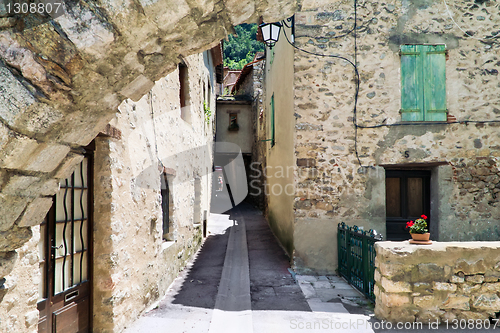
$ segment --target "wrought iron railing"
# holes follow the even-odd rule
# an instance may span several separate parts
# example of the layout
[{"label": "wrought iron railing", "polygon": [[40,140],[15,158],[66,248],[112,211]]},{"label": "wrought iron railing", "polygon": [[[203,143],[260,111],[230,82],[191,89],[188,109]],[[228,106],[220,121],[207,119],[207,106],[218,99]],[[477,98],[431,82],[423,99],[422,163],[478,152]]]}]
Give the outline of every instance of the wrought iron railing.
[{"label": "wrought iron railing", "polygon": [[347,281],[371,300],[375,302],[374,287],[375,257],[376,255],[374,245],[376,241],[382,240],[382,235],[377,234],[375,230],[364,231],[356,226],[350,227],[343,222],[338,224],[338,260],[339,274],[344,277]]}]

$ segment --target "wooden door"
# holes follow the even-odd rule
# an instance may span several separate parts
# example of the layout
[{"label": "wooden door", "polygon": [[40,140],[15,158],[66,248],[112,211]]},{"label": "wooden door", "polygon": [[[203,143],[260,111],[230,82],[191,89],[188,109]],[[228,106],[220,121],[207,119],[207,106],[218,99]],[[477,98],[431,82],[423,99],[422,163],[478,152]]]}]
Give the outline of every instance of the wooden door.
[{"label": "wooden door", "polygon": [[38,308],[40,312],[39,323],[39,332],[64,333],[91,332],[91,276],[92,258],[91,253],[92,237],[92,168],[93,162],[91,152],[88,152],[84,159],[70,177],[60,182],[60,190],[53,198],[53,204],[40,229],[41,237],[39,246],[42,280],[40,284]]},{"label": "wooden door", "polygon": [[406,229],[406,222],[417,219],[423,214],[429,216],[428,223],[430,223],[430,171],[422,170],[413,171],[399,170],[386,170],[386,226],[387,240],[406,240],[410,238],[409,232]]}]

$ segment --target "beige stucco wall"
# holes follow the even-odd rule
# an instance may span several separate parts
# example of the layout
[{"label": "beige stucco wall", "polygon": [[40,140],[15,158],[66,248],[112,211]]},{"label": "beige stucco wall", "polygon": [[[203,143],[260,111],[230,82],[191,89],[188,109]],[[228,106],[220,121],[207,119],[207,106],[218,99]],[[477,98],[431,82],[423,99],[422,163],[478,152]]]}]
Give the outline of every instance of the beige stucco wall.
[{"label": "beige stucco wall", "polygon": [[[295,163],[294,150],[294,143],[295,139],[293,129],[295,121],[293,112],[294,92],[293,86],[285,83],[293,83],[293,48],[284,42],[275,46],[272,51],[267,49],[266,65],[264,69],[265,79],[264,83],[266,92],[264,101],[266,117],[266,129],[267,139],[271,139],[270,105],[272,96],[274,95],[275,115],[275,144],[272,148],[270,140],[265,143],[267,147],[266,165],[262,171],[266,178],[265,190],[268,195],[268,204],[267,215],[271,228],[289,254],[293,254],[294,219],[293,212]],[[270,55],[274,50],[274,58],[271,64]]]},{"label": "beige stucco wall", "polygon": [[[217,107],[217,125],[216,138],[217,142],[228,142],[233,143],[239,146],[242,153],[252,153],[253,136],[252,108],[249,103],[236,103],[229,105],[225,103],[229,102],[218,102]],[[237,113],[237,121],[240,128],[236,131],[229,131],[228,129],[230,122],[229,113]]]},{"label": "beige stucco wall", "polygon": [[[97,137],[95,179],[96,183],[95,238],[94,329],[103,332],[119,332],[140,315],[147,307],[160,298],[178,273],[197,250],[202,240],[201,223],[203,211],[209,211],[211,184],[210,174],[212,166],[213,114],[208,125],[204,118],[203,102],[207,101],[211,109],[215,110],[215,94],[213,90],[209,101],[207,86],[215,87],[213,73],[205,66],[206,53],[187,57],[190,98],[190,124],[181,118],[179,94],[179,76],[177,71],[158,81],[150,92],[137,102],[127,100],[120,105],[119,111],[111,124],[122,132],[122,139]],[[176,241],[168,242],[162,240],[162,214],[160,190],[160,164],[176,174],[168,176],[170,192],[173,198],[173,236]],[[195,210],[195,178],[201,178],[201,210]]]},{"label": "beige stucco wall", "polygon": [[[446,43],[448,51],[446,66],[447,101],[449,113],[459,121],[483,121],[500,120],[500,101],[498,97],[499,44],[465,37],[450,18],[442,1],[426,1],[410,2],[391,1],[358,3],[357,63],[360,76],[360,87],[357,108],[357,125],[382,125],[377,128],[358,128],[357,137],[353,126],[355,90],[355,75],[353,67],[345,60],[308,54],[295,50],[294,72],[294,110],[296,114],[295,135],[295,156],[304,162],[296,178],[295,218],[297,224],[304,223],[310,236],[301,253],[312,253],[304,257],[298,252],[297,265],[332,272],[336,269],[336,259],[326,263],[321,251],[326,246],[314,241],[314,234],[326,233],[334,236],[339,222],[375,230],[385,235],[385,171],[382,165],[403,166],[413,163],[421,163],[432,171],[431,220],[435,227],[433,238],[444,240],[495,240],[500,238],[500,153],[498,123],[466,123],[393,126],[401,122],[399,44]],[[296,16],[296,46],[319,54],[340,56],[354,62],[354,36],[348,31],[353,27],[354,16],[353,3],[348,1],[330,2],[302,1]],[[479,38],[493,33],[500,20],[496,2],[487,1],[473,6],[463,2],[454,3],[449,7],[456,21]],[[361,163],[361,167],[355,155],[355,143]]]}]

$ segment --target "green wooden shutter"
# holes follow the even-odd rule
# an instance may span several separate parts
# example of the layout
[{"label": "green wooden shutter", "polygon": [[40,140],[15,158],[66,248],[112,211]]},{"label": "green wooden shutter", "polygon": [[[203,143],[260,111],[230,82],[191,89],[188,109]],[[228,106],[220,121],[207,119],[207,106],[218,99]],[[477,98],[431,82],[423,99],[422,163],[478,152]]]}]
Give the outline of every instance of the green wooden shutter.
[{"label": "green wooden shutter", "polygon": [[275,112],[274,93],[271,98],[271,115],[270,120],[271,124],[271,146],[272,148],[275,144]]},{"label": "green wooden shutter", "polygon": [[424,97],[424,121],[447,121],[446,91],[446,70],[445,66],[446,58],[446,45],[422,45],[423,49],[422,55],[423,59],[423,75]]},{"label": "green wooden shutter", "polygon": [[420,121],[424,120],[423,90],[422,69],[421,45],[401,45],[401,113],[402,121]]}]

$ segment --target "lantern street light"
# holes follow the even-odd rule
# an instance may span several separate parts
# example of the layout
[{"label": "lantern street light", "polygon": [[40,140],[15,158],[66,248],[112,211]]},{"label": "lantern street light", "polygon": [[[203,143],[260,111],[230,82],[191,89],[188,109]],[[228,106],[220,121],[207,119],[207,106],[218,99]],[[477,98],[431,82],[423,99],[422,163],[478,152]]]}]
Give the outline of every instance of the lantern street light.
[{"label": "lantern street light", "polygon": [[264,42],[270,48],[272,48],[278,40],[279,38],[280,32],[282,25],[280,22],[276,22],[272,23],[262,23],[259,27],[261,30]]}]

